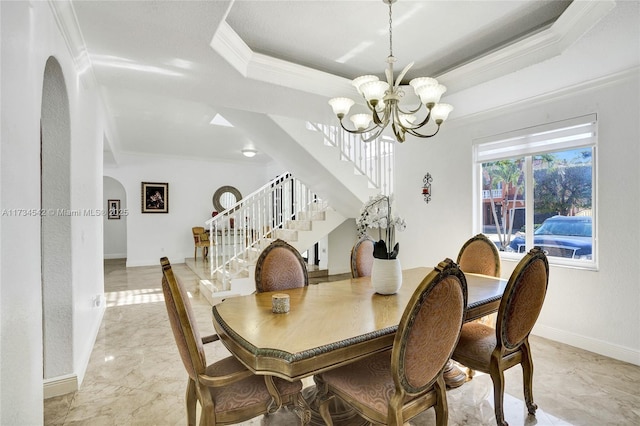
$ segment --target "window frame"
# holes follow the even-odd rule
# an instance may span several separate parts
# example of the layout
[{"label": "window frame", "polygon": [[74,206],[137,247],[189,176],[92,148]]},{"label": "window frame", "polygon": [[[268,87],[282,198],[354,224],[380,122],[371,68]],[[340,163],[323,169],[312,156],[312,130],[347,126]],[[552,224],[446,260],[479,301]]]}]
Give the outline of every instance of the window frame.
[{"label": "window frame", "polygon": [[[488,162],[509,159],[524,158],[523,170],[524,178],[524,206],[534,206],[533,158],[537,155],[568,151],[574,149],[591,148],[592,187],[591,192],[592,233],[592,259],[576,259],[548,256],[549,264],[570,268],[592,270],[597,271],[599,259],[598,247],[597,180],[598,122],[596,113],[564,120],[543,124],[486,137],[474,139],[472,143],[473,185],[473,215],[474,233],[483,233],[483,164]],[[537,149],[529,143],[531,139],[541,141],[534,136],[542,133],[551,132],[556,129],[565,129],[577,123],[591,123],[589,128],[593,134],[581,142],[579,141],[543,144],[537,143]],[[528,249],[532,248],[534,239],[533,232],[534,217],[535,208],[525,208],[525,244]],[[526,253],[499,251],[500,259],[508,261],[518,262]],[[487,146],[499,147],[492,154],[481,156],[481,152],[488,152]]]}]

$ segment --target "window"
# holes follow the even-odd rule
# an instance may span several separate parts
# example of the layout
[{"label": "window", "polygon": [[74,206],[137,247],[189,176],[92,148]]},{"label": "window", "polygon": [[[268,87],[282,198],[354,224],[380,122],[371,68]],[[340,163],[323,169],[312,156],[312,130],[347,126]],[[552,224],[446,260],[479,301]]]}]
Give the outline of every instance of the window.
[{"label": "window", "polygon": [[473,141],[478,192],[476,221],[479,225],[480,231],[494,241],[505,257],[518,257],[534,246],[540,246],[548,256],[551,263],[595,268],[595,177],[594,168],[597,125],[596,114],[575,118]]}]

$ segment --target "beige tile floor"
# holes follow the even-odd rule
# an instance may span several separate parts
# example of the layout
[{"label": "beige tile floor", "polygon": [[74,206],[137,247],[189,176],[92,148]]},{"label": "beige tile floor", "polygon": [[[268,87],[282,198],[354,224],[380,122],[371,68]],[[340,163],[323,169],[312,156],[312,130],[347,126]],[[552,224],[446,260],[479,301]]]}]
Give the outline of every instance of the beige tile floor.
[{"label": "beige tile floor", "polygon": [[[160,266],[125,268],[122,260],[105,261],[105,288],[107,308],[83,383],[77,392],[44,401],[45,425],[185,425],[184,397],[186,375],[171,333],[162,297]],[[521,369],[518,365],[506,373],[505,415],[511,425],[640,425],[640,367],[621,362],[572,347],[533,336],[531,340],[535,367],[534,376],[534,398],[539,407],[536,417],[529,417],[523,401]],[[493,410],[491,381],[487,375],[479,375],[459,388],[448,391],[449,425],[496,425]],[[196,277],[185,264],[173,264],[174,270],[188,288],[202,335],[213,331],[208,303],[197,294]],[[267,417],[257,418],[241,425],[294,425],[297,421],[291,412],[282,411]],[[219,342],[207,345],[207,361],[211,362],[229,354]],[[436,424],[432,409],[410,421],[413,426]]]}]

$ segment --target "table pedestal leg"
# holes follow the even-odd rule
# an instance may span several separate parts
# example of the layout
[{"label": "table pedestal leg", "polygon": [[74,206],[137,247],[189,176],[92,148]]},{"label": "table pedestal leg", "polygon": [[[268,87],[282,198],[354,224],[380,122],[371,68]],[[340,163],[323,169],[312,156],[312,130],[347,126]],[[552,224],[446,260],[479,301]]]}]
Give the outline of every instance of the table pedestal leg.
[{"label": "table pedestal leg", "polygon": [[[368,422],[357,414],[352,408],[336,397],[331,400],[329,407],[334,426],[363,426],[368,425]],[[314,377],[316,385],[308,387],[302,390],[303,398],[306,400],[311,412],[311,418],[310,425],[319,426],[324,426],[325,423],[319,412],[319,407],[317,399],[319,384],[319,379]]]},{"label": "table pedestal leg", "polygon": [[454,364],[453,360],[450,359],[447,363],[444,370],[443,375],[445,383],[448,388],[455,388],[461,386],[466,380],[467,376],[459,367]]}]

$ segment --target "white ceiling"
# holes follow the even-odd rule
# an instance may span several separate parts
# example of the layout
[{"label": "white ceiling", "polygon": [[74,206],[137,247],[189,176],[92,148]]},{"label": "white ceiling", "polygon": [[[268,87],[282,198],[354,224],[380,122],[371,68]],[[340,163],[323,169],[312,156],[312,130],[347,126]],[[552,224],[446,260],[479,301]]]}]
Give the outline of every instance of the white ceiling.
[{"label": "white ceiling", "polygon": [[[261,148],[238,128],[211,125],[211,120],[224,108],[327,121],[333,120],[327,100],[338,94],[355,96],[347,81],[361,74],[376,74],[382,77],[389,49],[388,8],[381,0],[327,1],[74,1],[72,5],[86,51],[117,131],[110,143],[115,159],[122,153],[153,154],[236,161],[269,162],[270,158],[262,153],[251,159],[243,158],[240,152],[243,147]],[[398,71],[412,61],[416,62],[407,77],[424,76],[437,77],[450,88],[447,94],[459,102],[476,87],[562,55],[613,10],[615,1],[554,1],[531,0],[507,1],[419,1],[399,0],[393,7],[393,45]],[[629,3],[616,19],[627,27],[638,24],[638,2],[618,2],[617,7]],[[608,68],[627,67],[638,61],[636,52],[631,59],[622,54],[612,55]],[[603,30],[622,31],[628,39],[637,35],[637,29],[616,28]],[[466,109],[457,107],[452,115],[473,113],[468,102]]]}]

